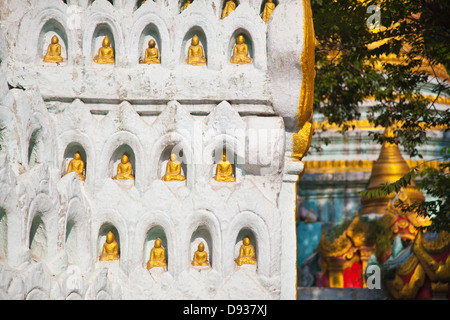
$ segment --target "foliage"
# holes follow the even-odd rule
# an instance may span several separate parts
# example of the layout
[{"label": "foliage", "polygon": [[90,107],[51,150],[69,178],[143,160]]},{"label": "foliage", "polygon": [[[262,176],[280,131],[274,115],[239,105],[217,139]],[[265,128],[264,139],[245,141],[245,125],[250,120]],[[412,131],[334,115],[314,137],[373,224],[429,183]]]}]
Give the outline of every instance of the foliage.
[{"label": "foliage", "polygon": [[[376,126],[393,127],[395,137],[388,137],[379,131],[370,132],[370,138],[379,143],[396,141],[411,157],[422,157],[421,147],[428,142],[427,130],[442,126],[447,133],[450,120],[450,109],[439,108],[435,103],[438,97],[450,97],[450,85],[445,71],[450,65],[450,21],[445,13],[450,11],[450,2],[434,0],[370,0],[366,1],[354,0],[311,0],[316,38],[316,72],[314,106],[316,112],[324,115],[330,123],[340,125],[342,134],[351,129],[347,122],[365,117]],[[412,178],[421,176],[421,182],[418,186],[432,196],[435,200],[416,205],[419,214],[433,216],[433,228],[436,232],[449,227],[448,189],[448,168],[443,165],[438,170],[430,168],[417,168],[396,183],[377,190],[375,195],[389,194],[392,189],[396,191]],[[376,29],[369,30],[367,22],[373,13],[367,10],[373,4],[380,8],[381,25]],[[449,148],[443,148],[441,161],[449,158]],[[363,101],[370,101],[370,105],[361,106]]]}]

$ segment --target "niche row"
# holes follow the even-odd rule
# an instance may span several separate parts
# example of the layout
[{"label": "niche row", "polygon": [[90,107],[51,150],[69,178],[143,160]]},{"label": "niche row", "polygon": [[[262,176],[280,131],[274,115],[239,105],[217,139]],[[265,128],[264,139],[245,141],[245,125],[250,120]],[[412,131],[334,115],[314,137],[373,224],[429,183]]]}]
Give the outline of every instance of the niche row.
[{"label": "niche row", "polygon": [[[146,263],[146,268],[149,270],[153,268],[160,268],[167,269],[166,249],[163,245],[161,238],[156,238],[150,251],[148,259]],[[110,231],[106,234],[106,238],[103,245],[101,253],[99,257],[99,261],[114,261],[120,259],[119,248],[119,243],[115,240],[114,232]],[[257,261],[255,254],[255,249],[249,237],[245,236],[242,241],[242,244],[239,249],[239,254],[234,260],[237,266],[241,266],[245,264],[256,265]],[[205,243],[201,241],[197,244],[197,249],[192,256],[191,265],[195,267],[210,267],[210,262],[208,257],[208,253],[205,249]]]},{"label": "niche row", "polygon": [[[177,159],[176,153],[171,153],[167,163],[165,173],[162,178],[163,181],[185,181],[186,179],[182,172],[182,165]],[[233,166],[227,159],[225,150],[221,159],[217,164],[216,174],[213,178],[219,182],[235,182],[236,180],[233,174]],[[121,158],[120,162],[117,166],[116,174],[111,178],[114,180],[134,180],[135,178],[133,172],[133,166],[127,153],[124,153]],[[64,176],[71,172],[75,172],[81,181],[85,181],[85,163],[81,156],[81,152],[77,151],[74,154],[73,158],[69,163],[66,172],[61,176]]]},{"label": "niche row", "polygon": [[[197,66],[206,65],[207,61],[204,49],[200,42],[200,39],[195,33],[191,40],[191,44],[188,49],[187,55],[185,60],[186,64]],[[247,43],[244,34],[239,34],[236,38],[236,44],[234,45],[233,54],[230,59],[230,63],[235,64],[251,64],[252,62],[249,51],[249,47]],[[106,34],[103,39],[101,47],[98,50],[98,54],[93,57],[93,61],[98,64],[115,64],[115,52],[111,45],[111,41]],[[59,43],[60,39],[57,35],[53,35],[49,44],[45,55],[43,61],[47,63],[60,63],[64,61],[61,53],[62,51],[61,46]],[[140,59],[140,64],[161,64],[161,58],[155,39],[150,39],[148,43],[148,48],[146,48],[143,59]]]},{"label": "niche row", "polygon": [[[278,0],[263,0],[261,7],[261,16],[263,20],[267,23],[269,22],[270,16],[275,8],[277,4]],[[231,12],[235,10],[238,5],[239,7],[239,0],[223,0],[223,6],[221,14],[222,19],[226,18]],[[182,0],[184,1],[179,1],[180,5],[180,13],[188,9],[190,5],[195,1],[193,0]],[[135,9],[138,9],[148,1],[151,2],[155,0],[137,0],[135,5]],[[110,3],[114,6],[114,0],[106,0]],[[68,4],[69,0],[62,0],[63,3]],[[91,0],[89,4],[92,4],[96,0]]]}]

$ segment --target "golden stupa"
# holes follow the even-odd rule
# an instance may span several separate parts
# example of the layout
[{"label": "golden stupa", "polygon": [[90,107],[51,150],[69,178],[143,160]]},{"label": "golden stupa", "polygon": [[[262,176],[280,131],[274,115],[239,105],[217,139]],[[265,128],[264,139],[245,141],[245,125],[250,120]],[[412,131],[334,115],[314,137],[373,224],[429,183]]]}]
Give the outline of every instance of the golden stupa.
[{"label": "golden stupa", "polygon": [[[405,175],[409,173],[410,169],[407,163],[401,154],[397,143],[393,143],[385,141],[382,145],[378,159],[373,164],[372,170],[368,186],[365,191],[372,191],[380,188],[381,184],[392,183],[397,181]],[[383,214],[391,201],[397,193],[393,192],[386,196],[374,197],[369,198],[364,195],[361,200],[362,206],[360,214],[363,215],[372,213]],[[413,181],[411,181],[410,185],[405,188],[410,200],[414,201],[424,201],[423,193],[418,192]],[[394,137],[393,128],[386,128],[384,134],[388,137]]]}]

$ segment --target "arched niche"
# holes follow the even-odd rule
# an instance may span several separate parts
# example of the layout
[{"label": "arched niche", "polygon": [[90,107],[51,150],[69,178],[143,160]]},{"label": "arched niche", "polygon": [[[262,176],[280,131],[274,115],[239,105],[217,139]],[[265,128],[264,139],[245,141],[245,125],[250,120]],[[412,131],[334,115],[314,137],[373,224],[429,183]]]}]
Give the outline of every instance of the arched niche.
[{"label": "arched niche", "polygon": [[233,168],[233,175],[236,179],[238,181],[244,176],[245,172],[244,168],[245,162],[244,156],[242,152],[245,150],[238,140],[232,137],[225,135],[221,135],[215,138],[215,142],[209,146],[209,150],[211,158],[212,163],[208,171],[211,177],[216,176],[218,162],[221,161],[224,154],[226,155],[227,161],[231,163]]},{"label": "arched niche", "polygon": [[65,251],[67,255],[68,263],[80,266],[81,267],[85,267],[88,260],[88,256],[86,252],[88,247],[88,229],[84,223],[86,219],[85,214],[85,210],[83,205],[79,198],[75,197],[70,200],[67,209],[67,218],[65,234]]},{"label": "arched niche", "polygon": [[[185,10],[183,10],[184,5],[189,1],[187,0],[180,0],[179,3],[179,13],[181,13]],[[188,0],[191,2],[191,6],[194,2],[195,1],[197,0],[195,0]],[[185,9],[186,11],[189,7],[186,9]]]},{"label": "arched niche", "polygon": [[68,219],[66,226],[65,247],[65,251],[67,255],[68,259],[68,263],[72,264],[76,264],[77,262],[76,251],[77,246],[78,248],[78,241],[77,232],[78,234],[77,226],[75,220],[71,219],[69,221]]},{"label": "arched niche", "polygon": [[0,207],[0,260],[8,258],[7,257],[7,247],[8,243],[7,234],[7,221],[6,210]]},{"label": "arched niche", "polygon": [[108,23],[99,23],[96,27],[92,36],[91,49],[91,57],[85,57],[88,58],[95,64],[95,62],[93,62],[94,57],[99,54],[99,50],[102,46],[103,41],[106,35],[108,37],[110,41],[110,47],[113,49],[114,53],[115,63],[117,60],[117,53],[114,35],[110,26]]},{"label": "arched niche", "polygon": [[213,246],[211,234],[206,226],[203,225],[198,227],[192,235],[190,240],[189,257],[190,261],[188,262],[191,263],[194,257],[195,252],[198,250],[198,246],[202,241],[204,245],[204,251],[207,252],[208,262],[212,268],[214,262],[213,259],[213,251],[212,253]]},{"label": "arched niche", "polygon": [[38,55],[37,59],[42,62],[44,57],[47,53],[48,47],[51,43],[51,38],[55,35],[58,37],[61,48],[61,57],[65,60],[61,63],[67,62],[68,58],[68,52],[69,52],[67,35],[63,26],[60,22],[55,19],[50,19],[45,23],[40,32],[38,40]]},{"label": "arched niche", "polygon": [[[265,4],[269,1],[267,0],[262,0],[261,3],[259,13],[260,17],[262,18],[265,7]],[[277,0],[273,0],[273,2],[275,5],[275,10],[277,6],[278,6],[279,2],[278,0]]]},{"label": "arched niche", "polygon": [[135,10],[140,8],[142,5],[148,1],[149,2],[154,1],[152,0],[137,0],[135,6],[134,10],[135,8]]},{"label": "arched niche", "polygon": [[[219,17],[222,18],[222,15],[226,5],[228,1],[229,0],[221,0],[221,5],[220,7],[221,9],[219,13]],[[238,0],[234,0],[234,2],[236,5],[235,11],[236,10],[240,3],[240,1]]]},{"label": "arched niche", "polygon": [[176,155],[177,159],[181,164],[181,173],[187,180],[188,176],[188,173],[186,157],[187,156],[181,145],[176,144],[166,145],[161,154],[158,164],[158,176],[161,180],[166,173],[167,163],[169,162],[171,154],[173,153]]},{"label": "arched niche", "polygon": [[258,245],[256,236],[253,231],[249,228],[242,228],[239,232],[236,238],[234,245],[233,255],[234,259],[238,258],[240,254],[240,249],[243,243],[243,239],[247,236],[250,240],[250,244],[254,247],[255,257],[256,260],[258,265],[259,250],[259,246]]},{"label": "arched niche", "polygon": [[81,159],[84,163],[84,170],[83,174],[86,178],[87,175],[86,175],[88,163],[87,155],[85,150],[80,143],[76,142],[73,142],[68,145],[67,146],[64,152],[64,157],[61,170],[61,175],[62,175],[67,172],[67,169],[70,162],[74,157],[75,153],[79,153],[81,157]]},{"label": "arched niche", "polygon": [[29,168],[31,168],[37,164],[39,164],[42,159],[41,158],[43,150],[42,133],[41,129],[35,129],[32,133],[29,140],[28,145],[27,156],[28,164]]},{"label": "arched niche", "polygon": [[149,23],[143,30],[139,39],[139,61],[143,59],[144,59],[146,50],[148,46],[149,41],[153,39],[156,43],[156,48],[158,49],[159,57],[161,64],[164,57],[163,55],[164,49],[162,45],[161,36],[157,26],[153,23]]},{"label": "arched niche", "polygon": [[29,240],[29,248],[33,257],[43,259],[45,259],[47,255],[47,234],[46,227],[43,221],[41,214],[37,213],[34,217],[30,227]]},{"label": "arched niche", "polygon": [[168,266],[169,260],[169,254],[167,237],[163,227],[159,226],[153,226],[147,233],[144,243],[144,250],[143,254],[144,258],[143,263],[144,261],[144,267],[146,267],[149,260],[151,251],[154,246],[155,241],[159,238],[161,241],[161,245],[165,250],[165,252],[166,262]]},{"label": "arched niche", "polygon": [[136,180],[136,172],[140,169],[136,168],[136,159],[135,154],[133,150],[129,145],[125,144],[123,144],[116,149],[111,156],[108,168],[108,175],[111,179],[112,178],[117,175],[117,169],[123,155],[125,154],[127,155],[132,166],[132,173]]},{"label": "arched niche", "polygon": [[118,245],[119,256],[120,258],[121,251],[120,240],[120,236],[118,231],[116,227],[111,223],[108,222],[103,224],[100,228],[98,233],[97,246],[97,261],[102,254],[103,246],[106,242],[106,237],[109,232],[112,232]]},{"label": "arched niche", "polygon": [[[111,5],[115,6],[114,5],[115,0],[106,0],[107,3],[108,1]],[[89,5],[91,5],[97,0],[89,0]]]},{"label": "arched niche", "polygon": [[[237,43],[237,37],[242,34],[245,38],[245,42],[248,48],[248,56],[254,60],[254,50],[253,39],[251,35],[246,29],[242,28],[238,28],[238,29],[234,31],[230,39],[227,50],[228,56],[228,62],[231,63],[229,59],[233,56],[234,50],[234,48]],[[252,63],[253,65],[253,60]]]},{"label": "arched niche", "polygon": [[199,43],[203,48],[203,52],[204,56],[206,59],[206,65],[208,65],[208,47],[207,38],[204,31],[201,27],[197,26],[193,26],[185,35],[182,42],[181,51],[180,63],[182,64],[186,64],[186,59],[188,58],[188,54],[189,48],[191,44],[192,39],[196,34],[199,39]]}]

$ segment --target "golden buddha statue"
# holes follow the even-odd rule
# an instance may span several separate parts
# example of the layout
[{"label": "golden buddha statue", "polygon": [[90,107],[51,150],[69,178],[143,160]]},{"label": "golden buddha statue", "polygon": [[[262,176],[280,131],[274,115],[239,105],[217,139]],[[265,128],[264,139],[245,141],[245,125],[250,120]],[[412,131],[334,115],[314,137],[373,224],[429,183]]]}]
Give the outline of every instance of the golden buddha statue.
[{"label": "golden buddha statue", "polygon": [[189,47],[188,54],[188,58],[186,59],[186,63],[190,65],[204,65],[206,64],[206,60],[204,56],[203,48],[199,43],[199,39],[197,35],[194,35],[194,36],[191,41],[191,46]]},{"label": "golden buddha statue", "polygon": [[147,269],[149,270],[154,267],[166,267],[167,263],[166,262],[165,254],[165,250],[162,246],[162,244],[161,239],[157,238],[155,241],[154,246],[151,251],[149,260],[147,263]]},{"label": "golden buddha statue", "polygon": [[110,43],[108,36],[105,36],[102,43],[102,47],[99,50],[99,54],[94,57],[93,61],[99,64],[114,64],[115,59],[114,58],[114,50],[111,48]]},{"label": "golden buddha statue", "polygon": [[192,2],[191,0],[187,0],[185,4],[183,6],[183,10],[187,9],[188,7]]},{"label": "golden buddha statue", "polygon": [[205,246],[204,246],[203,242],[200,242],[199,246],[198,244],[198,249],[194,254],[193,261],[191,262],[192,266],[209,266],[209,264],[207,258],[207,252],[204,251]]},{"label": "golden buddha statue", "polygon": [[80,153],[76,152],[74,155],[74,158],[70,161],[66,172],[63,176],[64,176],[71,172],[76,172],[80,181],[85,181],[85,177],[83,173],[84,169],[84,163],[81,159],[81,157]]},{"label": "golden buddha statue", "polygon": [[222,13],[222,19],[226,18],[230,13],[236,9],[236,5],[234,1],[232,0],[228,0],[225,5],[224,9]]},{"label": "golden buddha statue", "polygon": [[266,4],[265,5],[262,18],[264,22],[269,23],[271,15],[276,6],[273,2],[273,0],[267,0]]},{"label": "golden buddha statue", "polygon": [[117,175],[112,178],[115,180],[134,180],[134,177],[132,173],[132,166],[127,155],[125,154],[121,157],[121,161],[118,165],[117,170]]},{"label": "golden buddha statue", "polygon": [[245,41],[245,37],[241,34],[236,38],[237,44],[234,46],[233,55],[230,60],[231,63],[236,64],[250,64],[252,63],[252,59],[247,55],[249,55],[247,43],[246,45]]},{"label": "golden buddha statue", "polygon": [[223,154],[222,159],[222,160],[218,162],[217,166],[216,175],[214,178],[216,181],[223,182],[235,182],[236,180],[234,176],[233,178],[233,168],[231,163],[227,160],[226,155],[227,154]]},{"label": "golden buddha statue", "polygon": [[162,178],[163,181],[183,181],[187,178],[181,175],[181,164],[177,159],[176,154],[172,153],[166,167],[166,173]]},{"label": "golden buddha statue", "polygon": [[55,35],[54,35],[51,40],[51,44],[49,44],[46,55],[44,57],[43,61],[46,62],[54,63],[58,63],[63,61],[63,59],[61,56],[61,46],[59,43],[59,38]]},{"label": "golden buddha statue", "polygon": [[118,244],[115,240],[115,238],[114,234],[110,231],[109,231],[106,237],[106,242],[104,243],[102,253],[99,259],[101,261],[107,261],[118,260],[119,258]]},{"label": "golden buddha statue", "polygon": [[235,260],[237,265],[240,266],[243,264],[256,264],[255,254],[253,245],[250,244],[250,239],[246,236],[243,240],[243,244],[241,245],[239,257]]},{"label": "golden buddha statue", "polygon": [[155,40],[151,39],[148,43],[148,47],[145,52],[145,58],[140,62],[143,64],[160,64],[160,62],[158,50],[156,47],[156,43]]}]

